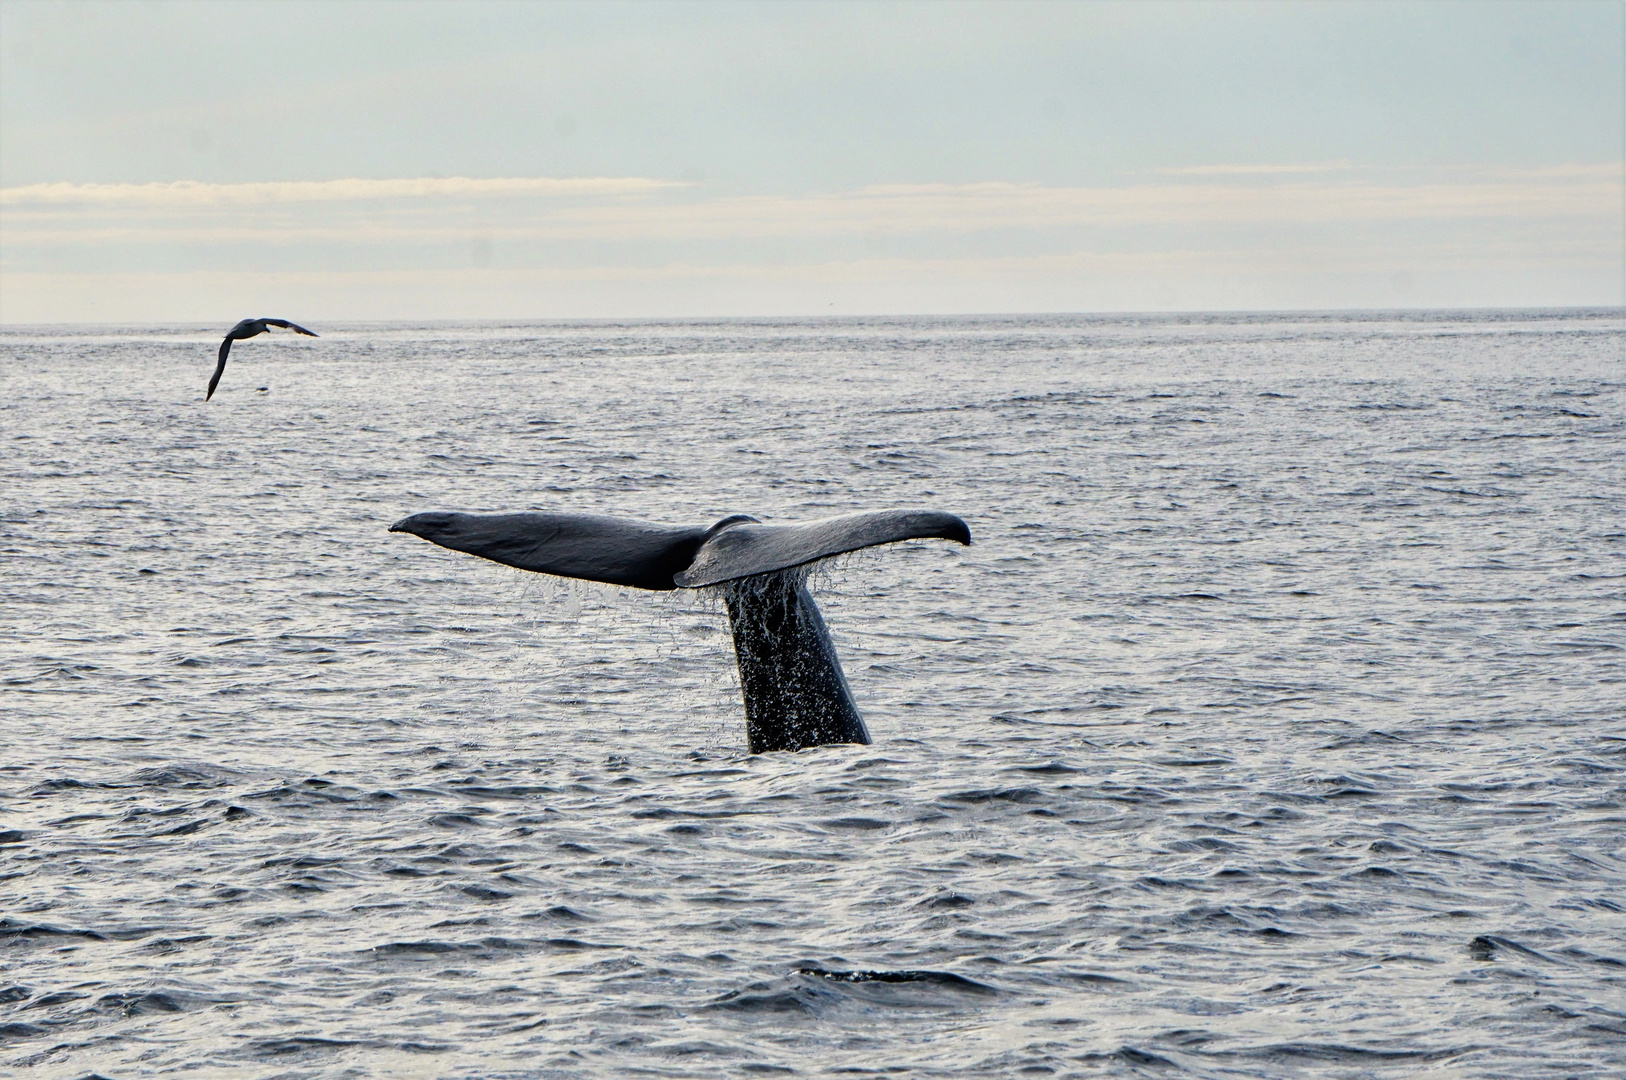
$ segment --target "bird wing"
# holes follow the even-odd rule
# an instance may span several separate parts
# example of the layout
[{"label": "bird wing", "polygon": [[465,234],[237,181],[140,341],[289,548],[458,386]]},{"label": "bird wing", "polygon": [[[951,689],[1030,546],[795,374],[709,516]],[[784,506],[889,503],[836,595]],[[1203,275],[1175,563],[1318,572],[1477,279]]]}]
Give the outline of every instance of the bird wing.
[{"label": "bird wing", "polygon": [[271,318],[266,318],[262,321],[269,325],[290,329],[301,335],[316,337],[318,335],[311,331],[298,325],[286,320]]},{"label": "bird wing", "polygon": [[225,369],[233,338],[229,335],[222,341],[218,354],[218,363],[209,382],[206,394],[206,401],[211,398]]}]

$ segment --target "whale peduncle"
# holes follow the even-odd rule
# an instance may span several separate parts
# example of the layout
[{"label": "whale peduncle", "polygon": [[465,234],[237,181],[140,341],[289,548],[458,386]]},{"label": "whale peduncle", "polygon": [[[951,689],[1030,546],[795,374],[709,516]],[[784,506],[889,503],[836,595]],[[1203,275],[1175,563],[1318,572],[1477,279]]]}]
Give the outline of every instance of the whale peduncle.
[{"label": "whale peduncle", "polygon": [[811,746],[841,743],[870,744],[871,738],[855,704],[825,622],[806,585],[806,570],[794,570],[731,581],[722,590],[731,626],[746,719],[748,747],[751,753],[800,749]]}]

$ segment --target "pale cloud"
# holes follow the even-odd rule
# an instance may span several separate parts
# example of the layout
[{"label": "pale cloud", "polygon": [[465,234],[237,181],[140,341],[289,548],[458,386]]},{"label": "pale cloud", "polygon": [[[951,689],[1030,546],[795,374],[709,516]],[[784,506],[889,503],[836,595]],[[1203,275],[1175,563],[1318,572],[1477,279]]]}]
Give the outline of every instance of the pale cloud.
[{"label": "pale cloud", "polygon": [[1316,173],[1347,170],[1353,167],[1348,161],[1295,164],[1214,164],[1190,166],[1156,168],[1151,171],[1156,174],[1180,176],[1243,175],[1271,175]]},{"label": "pale cloud", "polygon": [[406,178],[236,184],[29,185],[0,190],[0,322],[217,318],[268,304],[314,318],[377,319],[428,311],[449,318],[760,314],[818,312],[1090,310],[1615,303],[1620,295],[1622,184],[1619,165],[1556,164],[1528,169],[1382,170],[1285,165],[1270,171],[1197,171],[1114,185],[1070,186],[1007,182],[872,185],[814,194],[716,194],[699,185],[644,178]]},{"label": "pale cloud", "polygon": [[[669,182],[641,179],[558,180],[549,178],[486,180],[450,179],[347,180],[304,184],[38,185],[0,190],[0,229],[8,246],[41,247],[119,244],[400,244],[456,241],[479,229],[510,241],[715,241],[876,235],[927,236],[1014,230],[1151,226],[1270,226],[1418,221],[1596,219],[1601,223],[1620,214],[1621,178],[1607,167],[1576,167],[1448,182],[1398,183],[1356,179],[1259,183],[1160,183],[1106,187],[1063,187],[1009,183],[882,185],[812,196],[767,195],[701,198]],[[357,200],[370,201],[365,210],[326,205]]]},{"label": "pale cloud", "polygon": [[749,197],[670,206],[580,207],[561,213],[561,224],[603,236],[637,234],[694,239],[711,234],[739,236],[816,234],[881,229],[900,234],[1082,226],[1317,223],[1434,218],[1520,217],[1590,217],[1618,211],[1620,186],[1606,180],[1556,180],[1552,182],[1488,182],[1456,184],[1385,185],[1368,183],[1274,185],[1153,185],[1101,188],[1061,188],[1003,183],[867,187],[853,192],[809,198]]},{"label": "pale cloud", "polygon": [[177,209],[223,207],[249,207],[301,203],[438,198],[477,198],[613,196],[639,195],[687,185],[678,182],[643,178],[513,178],[422,177],[389,179],[348,178],[323,181],[291,181],[236,183],[206,183],[194,181],[136,184],[112,183],[43,183],[0,188],[0,206],[12,207],[78,205],[93,207],[151,207]]}]

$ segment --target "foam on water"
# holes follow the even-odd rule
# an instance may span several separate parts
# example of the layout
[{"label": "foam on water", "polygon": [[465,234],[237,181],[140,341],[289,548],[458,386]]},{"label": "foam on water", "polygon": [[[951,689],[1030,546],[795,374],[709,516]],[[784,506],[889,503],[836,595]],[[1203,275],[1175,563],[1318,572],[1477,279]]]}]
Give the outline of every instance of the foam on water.
[{"label": "foam on water", "polygon": [[[807,1075],[1333,1077],[1606,1075],[1626,1068],[1626,701],[1625,322],[1616,311],[315,327],[323,337],[240,342],[215,402],[201,404],[219,328],[12,328],[0,340],[0,1071],[33,1076],[456,1077]],[[684,590],[667,596],[550,582],[384,531],[415,510],[566,510],[698,525],[736,511],[785,522],[887,506],[929,506],[965,516],[977,544],[909,543],[814,569],[811,581],[876,744],[749,757],[722,605]]]}]

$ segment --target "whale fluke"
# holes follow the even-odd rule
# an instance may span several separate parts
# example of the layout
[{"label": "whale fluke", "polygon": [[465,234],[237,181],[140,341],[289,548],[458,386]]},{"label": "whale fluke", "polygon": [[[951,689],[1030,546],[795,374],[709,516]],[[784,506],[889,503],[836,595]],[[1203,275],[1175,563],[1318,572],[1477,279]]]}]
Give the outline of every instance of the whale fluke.
[{"label": "whale fluke", "polygon": [[722,585],[735,645],[751,752],[798,749],[821,744],[870,742],[822,617],[806,586],[804,567],[822,558],[907,539],[940,538],[971,544],[967,524],[953,514],[920,510],[888,510],[839,516],[799,525],[766,525],[747,515],[731,515],[708,527],[677,527],[591,515],[544,513],[482,515],[448,512],[417,513],[392,525],[389,531],[410,533],[442,546],[524,570],[657,591]]},{"label": "whale fluke", "polygon": [[940,511],[888,510],[853,514],[796,525],[766,525],[744,514],[727,516],[710,527],[677,527],[592,515],[544,513],[481,515],[450,512],[417,513],[392,525],[389,531],[410,533],[444,547],[530,571],[652,590],[702,587],[783,570],[867,547],[911,539],[942,538],[969,545],[970,531],[962,519]]},{"label": "whale fluke", "polygon": [[969,529],[963,520],[949,513],[915,510],[887,510],[834,517],[800,525],[765,525],[748,518],[715,531],[699,548],[689,566],[673,578],[680,587],[697,588],[795,567],[820,559],[869,547],[911,539],[942,538],[970,545]]},{"label": "whale fluke", "polygon": [[651,590],[675,590],[674,576],[688,567],[708,531],[703,527],[670,527],[632,520],[578,514],[530,513],[483,515],[449,512],[429,512],[412,515],[392,525],[389,531],[411,533],[438,545],[528,571]]}]

